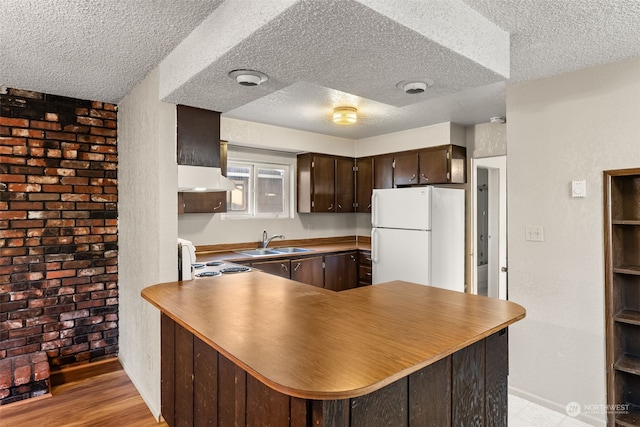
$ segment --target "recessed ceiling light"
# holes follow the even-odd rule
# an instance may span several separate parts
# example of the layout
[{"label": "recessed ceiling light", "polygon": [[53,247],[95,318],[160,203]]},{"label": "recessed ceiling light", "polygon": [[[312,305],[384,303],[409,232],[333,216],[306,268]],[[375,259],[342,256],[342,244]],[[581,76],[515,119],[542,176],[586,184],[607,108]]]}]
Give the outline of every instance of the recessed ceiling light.
[{"label": "recessed ceiling light", "polygon": [[239,69],[229,72],[229,77],[235,79],[238,84],[245,86],[256,86],[269,79],[267,75],[261,72],[253,70]]},{"label": "recessed ceiling light", "polygon": [[404,80],[396,84],[396,87],[402,90],[408,94],[417,94],[424,93],[428,87],[434,86],[434,81],[430,79],[422,78],[419,79]]}]

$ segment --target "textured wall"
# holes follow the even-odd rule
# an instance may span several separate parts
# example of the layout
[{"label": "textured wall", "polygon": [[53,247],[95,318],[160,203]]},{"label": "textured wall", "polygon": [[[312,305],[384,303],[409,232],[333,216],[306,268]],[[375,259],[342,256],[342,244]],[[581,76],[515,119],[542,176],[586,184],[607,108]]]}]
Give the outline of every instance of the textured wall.
[{"label": "textured wall", "polygon": [[[509,87],[507,99],[509,266],[509,298],[527,308],[527,318],[513,327],[510,333],[511,348],[510,385],[525,396],[552,406],[563,412],[566,404],[572,401],[582,404],[605,404],[603,207],[602,170],[640,166],[640,58]],[[524,241],[526,224],[544,225],[544,242]],[[570,198],[570,184],[572,179],[587,179],[587,198]],[[591,420],[604,421],[604,414],[594,414]]]},{"label": "textured wall", "polygon": [[120,158],[119,177],[120,214],[119,219],[120,245],[119,261],[120,269],[119,283],[121,299],[120,310],[120,359],[127,373],[154,415],[160,414],[160,312],[141,298],[140,293],[143,288],[157,283],[177,280],[177,174],[176,151],[176,110],[174,105],[162,103],[158,99],[158,71],[154,71],[120,103],[118,117]]},{"label": "textured wall", "polygon": [[[0,359],[27,356],[44,351],[53,367],[115,356],[118,350],[117,181],[116,106],[100,102],[80,100],[9,88],[6,94],[0,95],[1,106],[0,125],[0,315]],[[38,357],[31,370],[32,381],[38,382],[43,370],[35,365],[43,361]],[[21,359],[13,363],[24,367],[20,372],[26,372],[28,364]],[[19,375],[18,382],[24,383],[24,375]]]}]

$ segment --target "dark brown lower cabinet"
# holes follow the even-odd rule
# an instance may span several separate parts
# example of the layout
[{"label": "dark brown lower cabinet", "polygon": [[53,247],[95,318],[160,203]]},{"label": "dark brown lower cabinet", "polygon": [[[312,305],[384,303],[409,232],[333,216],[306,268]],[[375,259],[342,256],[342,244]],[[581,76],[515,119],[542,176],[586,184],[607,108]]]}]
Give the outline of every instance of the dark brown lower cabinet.
[{"label": "dark brown lower cabinet", "polygon": [[438,361],[371,393],[350,399],[330,400],[303,399],[289,396],[269,388],[162,313],[161,385],[162,414],[169,426],[206,426],[359,427],[384,426],[402,427],[485,426],[507,426],[508,333],[505,328]]},{"label": "dark brown lower cabinet", "polygon": [[325,268],[325,273],[324,288],[334,291],[339,291],[351,289],[357,287],[358,279],[358,257],[357,252],[353,251],[352,252],[340,253],[324,256]]}]

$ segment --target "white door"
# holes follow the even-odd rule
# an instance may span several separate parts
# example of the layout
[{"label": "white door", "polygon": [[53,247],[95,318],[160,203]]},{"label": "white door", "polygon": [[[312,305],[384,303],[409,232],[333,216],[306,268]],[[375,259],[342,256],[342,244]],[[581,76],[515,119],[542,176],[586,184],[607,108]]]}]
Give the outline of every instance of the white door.
[{"label": "white door", "polygon": [[419,284],[429,285],[431,281],[431,258],[430,254],[431,240],[431,232],[399,229],[372,228],[372,264],[373,284],[383,283],[395,280],[402,280]]},{"label": "white door", "polygon": [[[482,269],[486,268],[487,273],[487,296],[503,299],[507,299],[507,227],[506,178],[506,156],[472,159],[472,180],[471,184],[472,192],[473,232],[473,292],[478,293],[478,282],[481,275]],[[488,173],[488,181],[485,189],[488,193],[486,208],[487,212],[486,235],[480,236],[478,230],[484,228],[478,225],[478,169],[485,169]],[[487,260],[486,267],[478,265],[480,256],[478,249],[478,240],[485,237],[488,243]]]},{"label": "white door", "polygon": [[431,187],[414,187],[412,188],[378,189],[373,189],[372,200],[372,226],[376,227],[427,230],[431,229]]}]

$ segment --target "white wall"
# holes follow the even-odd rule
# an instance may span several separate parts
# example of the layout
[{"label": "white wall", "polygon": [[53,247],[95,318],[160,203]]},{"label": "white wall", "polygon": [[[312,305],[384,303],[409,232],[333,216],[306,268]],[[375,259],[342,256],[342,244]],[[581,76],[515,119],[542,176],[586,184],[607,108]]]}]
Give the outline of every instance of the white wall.
[{"label": "white wall", "polygon": [[176,190],[177,176],[175,134],[176,125],[175,106],[158,101],[158,74],[155,70],[118,105],[118,145],[119,163],[118,167],[119,221],[119,358],[126,372],[155,416],[160,415],[160,315],[158,310],[141,298],[140,293],[143,288],[157,283],[177,280],[176,240],[177,236],[177,194]]},{"label": "white wall", "polygon": [[[510,384],[513,391],[563,411],[567,403],[573,401],[582,404],[606,404],[605,371],[602,170],[640,166],[640,58],[508,87],[507,95],[508,198],[509,246],[509,298],[527,308],[527,318],[512,327],[510,333]],[[523,239],[526,224],[544,225],[544,242],[528,242]],[[587,179],[587,198],[570,198],[570,182],[574,179]],[[590,420],[604,421],[605,414],[594,414]]]}]

